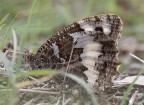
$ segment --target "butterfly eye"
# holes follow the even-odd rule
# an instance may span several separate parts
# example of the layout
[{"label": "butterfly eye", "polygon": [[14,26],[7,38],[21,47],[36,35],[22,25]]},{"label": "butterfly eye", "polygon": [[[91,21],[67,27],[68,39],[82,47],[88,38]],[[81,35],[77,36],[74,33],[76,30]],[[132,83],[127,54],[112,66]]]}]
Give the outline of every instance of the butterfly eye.
[{"label": "butterfly eye", "polygon": [[103,32],[103,28],[101,27],[96,27],[95,30],[98,31]]}]

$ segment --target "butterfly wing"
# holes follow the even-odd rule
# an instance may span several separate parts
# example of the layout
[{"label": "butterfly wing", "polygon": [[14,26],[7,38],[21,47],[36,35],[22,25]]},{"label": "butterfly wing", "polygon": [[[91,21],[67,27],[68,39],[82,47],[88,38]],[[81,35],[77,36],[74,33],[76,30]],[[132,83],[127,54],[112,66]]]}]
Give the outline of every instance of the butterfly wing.
[{"label": "butterfly wing", "polygon": [[120,37],[122,29],[122,22],[119,16],[115,15],[103,14],[104,15],[100,15],[87,18],[84,19],[74,23],[57,32],[54,36],[45,42],[38,50],[31,61],[31,66],[33,69],[38,68],[46,68],[62,70],[66,71],[71,72],[80,76],[84,74],[87,78],[88,83],[93,86],[98,85],[104,84],[106,85],[110,83],[112,78],[117,72],[117,68],[119,64],[118,55],[117,42]]}]

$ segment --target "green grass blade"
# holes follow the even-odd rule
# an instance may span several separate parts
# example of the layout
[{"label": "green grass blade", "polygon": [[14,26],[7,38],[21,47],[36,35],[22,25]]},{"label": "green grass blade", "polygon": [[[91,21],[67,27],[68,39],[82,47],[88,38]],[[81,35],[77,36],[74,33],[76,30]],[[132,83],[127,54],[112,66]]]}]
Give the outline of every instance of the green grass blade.
[{"label": "green grass blade", "polygon": [[138,75],[130,85],[127,90],[124,94],[124,95],[120,104],[121,105],[125,105],[126,104],[126,100],[133,87],[135,83],[138,79],[140,75]]},{"label": "green grass blade", "polygon": [[50,75],[54,75],[58,73],[59,72],[55,70],[45,69],[39,69],[35,70],[29,71],[21,75],[20,77],[27,76],[39,76]]},{"label": "green grass blade", "polygon": [[10,69],[10,61],[6,58],[5,54],[0,51],[0,60],[3,62],[4,66],[6,69],[9,75],[12,73],[9,71]]},{"label": "green grass blade", "polygon": [[5,33],[5,34],[0,44],[0,50],[2,47],[2,45],[6,39],[9,31],[17,16],[17,14],[16,14],[9,26],[6,32]]},{"label": "green grass blade", "polygon": [[13,40],[14,44],[14,49],[12,59],[12,65],[10,66],[14,67],[16,57],[17,45],[17,39],[15,31],[12,29]]},{"label": "green grass blade", "polygon": [[3,23],[4,25],[4,23],[8,18],[9,14],[7,14],[0,22],[0,27]]},{"label": "green grass blade", "polygon": [[[126,102],[126,98],[129,94],[135,84],[135,83],[138,79],[143,72],[144,74],[144,70],[142,70],[144,69],[140,70],[139,74],[137,76],[132,83],[131,83],[126,92],[125,92],[121,102],[120,105],[125,105]],[[132,54],[130,54],[131,56],[140,61],[143,63],[144,63],[144,60],[143,60]]]},{"label": "green grass blade", "polygon": [[82,79],[72,74],[67,73],[66,75],[65,73],[66,76],[72,79],[82,86],[90,95],[92,99],[93,105],[99,105],[97,99],[89,85]]},{"label": "green grass blade", "polygon": [[[25,27],[29,27],[32,17],[33,12],[37,2],[37,0],[34,0],[30,10],[29,16]],[[25,30],[22,36],[22,39],[20,45],[20,51],[23,52],[23,50],[27,36],[27,31]],[[20,68],[22,60],[22,55],[20,55],[19,58],[19,60],[17,68],[18,70]]]}]

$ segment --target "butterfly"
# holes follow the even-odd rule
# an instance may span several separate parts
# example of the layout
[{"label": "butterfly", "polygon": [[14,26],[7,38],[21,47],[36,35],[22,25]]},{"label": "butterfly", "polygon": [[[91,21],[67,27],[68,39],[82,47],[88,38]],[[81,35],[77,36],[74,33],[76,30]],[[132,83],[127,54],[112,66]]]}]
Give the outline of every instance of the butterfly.
[{"label": "butterfly", "polygon": [[80,77],[82,77],[93,87],[107,87],[111,85],[113,76],[114,76],[119,73],[117,71],[119,64],[120,66],[120,62],[118,58],[118,54],[119,52],[117,47],[118,45],[118,39],[120,38],[123,24],[119,16],[112,14],[103,14],[95,16],[94,16],[83,19],[77,22],[75,22],[67,26],[59,31],[42,45],[37,51],[36,54],[31,54],[27,55],[26,59],[30,65],[31,69],[44,69],[42,68],[61,70],[67,72],[72,73]]}]

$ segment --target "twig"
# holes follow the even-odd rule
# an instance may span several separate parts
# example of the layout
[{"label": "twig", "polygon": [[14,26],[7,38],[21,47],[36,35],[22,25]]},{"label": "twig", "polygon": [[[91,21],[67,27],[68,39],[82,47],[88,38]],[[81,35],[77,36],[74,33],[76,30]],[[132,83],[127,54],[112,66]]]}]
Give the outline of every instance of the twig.
[{"label": "twig", "polygon": [[36,90],[49,91],[54,89],[48,88],[43,88],[37,87],[39,88],[31,88],[31,89]]},{"label": "twig", "polygon": [[[59,92],[54,92],[48,91],[44,91],[32,89],[18,89],[18,91],[22,92],[26,92],[37,93],[48,94],[57,95],[61,93]],[[0,92],[11,91],[13,90],[11,89],[1,89]]]},{"label": "twig", "polygon": [[141,59],[135,55],[130,53],[131,56],[143,63],[144,63],[144,60]]},{"label": "twig", "polygon": [[129,104],[127,105],[133,105],[136,97],[138,93],[138,91],[135,91],[135,92],[132,96],[129,101]]}]

